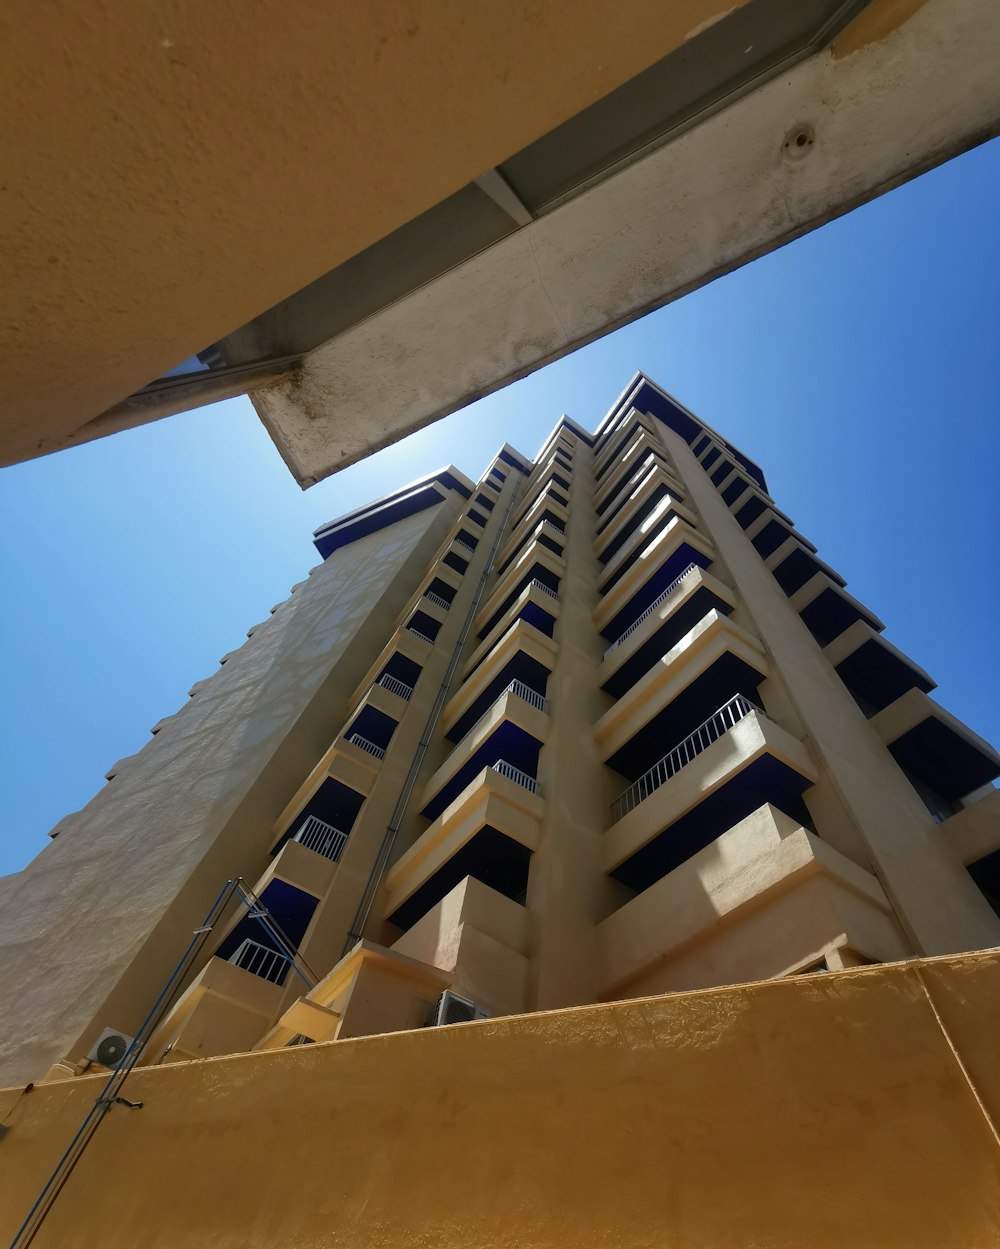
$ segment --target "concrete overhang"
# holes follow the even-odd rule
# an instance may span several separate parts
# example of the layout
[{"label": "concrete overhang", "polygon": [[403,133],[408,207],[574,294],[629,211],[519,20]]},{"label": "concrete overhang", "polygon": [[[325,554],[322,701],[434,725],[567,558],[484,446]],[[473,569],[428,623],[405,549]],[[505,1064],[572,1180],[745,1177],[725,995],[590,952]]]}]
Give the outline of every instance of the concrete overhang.
[{"label": "concrete overhang", "polygon": [[549,718],[545,711],[538,709],[512,691],[504,691],[459,742],[425,785],[421,797],[421,813],[433,821],[483,769],[493,767],[500,759],[521,769],[520,762],[509,757],[512,749],[529,750],[536,757],[549,735]]},{"label": "concrete overhang", "polygon": [[[543,641],[551,639],[555,623],[561,612],[559,599],[550,595],[538,582],[531,582],[521,593],[502,618],[469,657],[462,671],[462,680],[467,681],[486,657],[497,646],[512,636],[532,636]],[[538,621],[546,621],[547,631],[538,627]]]},{"label": "concrete overhang", "polygon": [[[887,917],[892,910],[876,878],[796,823],[794,819],[767,803],[610,915],[596,929],[603,997],[628,996],[628,982],[655,963],[661,963],[717,935],[722,928],[736,929],[761,911],[762,902],[819,877],[833,890],[848,889],[865,908],[876,908],[876,931],[884,940],[876,952],[881,959],[904,956],[906,952]],[[841,933],[844,920],[833,906],[823,912],[832,938]]]},{"label": "concrete overhang", "polygon": [[490,767],[482,770],[388,871],[385,882],[386,891],[383,909],[386,916],[393,914],[484,827],[489,827],[517,842],[531,852],[538,850],[541,822],[544,812],[544,801]]},{"label": "concrete overhang", "polygon": [[8,49],[6,304],[12,339],[0,392],[3,462],[28,458],[246,390],[297,479],[304,486],[783,243],[990,136],[1000,130],[1000,19],[990,0],[743,0],[689,0],[661,7],[644,0],[455,10],[441,5],[414,17],[400,5],[314,10],[300,23],[270,4],[237,15],[228,4],[196,12],[171,1],[103,13],[26,11]]},{"label": "concrete overhang", "polygon": [[[601,716],[594,726],[594,738],[600,760],[614,767],[616,755],[666,708],[675,708],[682,693],[721,660],[728,659],[727,669],[746,669],[750,680],[758,684],[768,676],[769,668],[763,649],[757,639],[728,617],[712,609]],[[661,755],[667,753],[677,742],[657,736]],[[706,715],[715,712],[716,706],[707,707]]]},{"label": "concrete overhang", "polygon": [[[707,567],[715,558],[715,548],[702,534],[678,518],[670,521],[664,529],[653,538],[643,555],[604,596],[593,610],[592,615],[595,626],[608,641],[615,641],[655,598],[662,586],[654,592],[655,574],[678,575],[688,563],[701,561]],[[628,608],[636,596],[641,600],[630,619]]]},{"label": "concrete overhang", "polygon": [[[605,870],[624,879],[623,868],[654,842],[682,842],[679,831],[682,821],[696,826],[684,830],[695,852],[713,838],[712,821],[706,818],[709,804],[763,761],[774,765],[750,785],[746,811],[738,814],[725,810],[718,833],[723,831],[766,802],[778,805],[774,790],[788,790],[789,780],[798,792],[817,781],[816,769],[804,744],[761,713],[753,710],[662,785],[611,825],[604,836],[603,851]],[[681,848],[677,858],[688,857]]]},{"label": "concrete overhang", "polygon": [[911,688],[871,718],[870,723],[901,767],[947,799],[956,801],[993,782],[1000,776],[1000,754],[989,744],[944,709],[919,688]]}]

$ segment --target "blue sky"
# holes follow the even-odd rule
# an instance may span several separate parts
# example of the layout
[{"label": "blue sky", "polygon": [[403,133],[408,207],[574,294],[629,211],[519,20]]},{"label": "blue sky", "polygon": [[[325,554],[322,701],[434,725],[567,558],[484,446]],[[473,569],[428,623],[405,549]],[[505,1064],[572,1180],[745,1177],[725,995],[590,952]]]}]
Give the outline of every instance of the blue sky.
[{"label": "blue sky", "polygon": [[183,704],[192,683],[208,675],[318,559],[309,539],[314,527],[450,460],[475,478],[503,440],[532,456],[562,411],[592,429],[638,367],[762,464],[777,503],[886,624],[886,635],[938,680],[937,700],[988,739],[1000,740],[997,623],[1000,608],[998,469],[1000,462],[1000,234],[995,225],[1000,182],[1000,141],[994,141],[312,488],[301,493],[245,399],[225,402],[2,472],[0,513],[5,535],[0,572],[8,603],[0,628],[5,658],[2,759],[6,834],[0,847],[0,874],[17,870],[45,844],[47,829],[99,790],[110,764],[142,747],[151,725]]}]

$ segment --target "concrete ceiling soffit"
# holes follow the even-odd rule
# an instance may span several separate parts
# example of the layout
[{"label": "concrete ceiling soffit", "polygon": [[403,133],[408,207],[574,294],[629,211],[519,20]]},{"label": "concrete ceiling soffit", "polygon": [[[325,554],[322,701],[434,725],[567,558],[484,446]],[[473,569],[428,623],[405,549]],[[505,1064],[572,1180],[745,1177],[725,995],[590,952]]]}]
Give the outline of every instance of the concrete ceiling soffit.
[{"label": "concrete ceiling soffit", "polygon": [[[545,0],[509,0],[499,5],[332,2],[291,7],[269,0],[193,5],[177,0],[67,4],[12,0],[0,17],[0,92],[5,120],[3,246],[4,366],[0,373],[0,463],[26,458],[190,406],[190,392],[121,409],[124,400],[439,203],[473,186],[477,178],[678,47],[697,29],[740,7],[741,0]],[[260,381],[245,373],[224,378],[220,394],[244,391]]]},{"label": "concrete ceiling soffit", "polygon": [[250,396],[295,477],[305,487],[357,459],[835,217],[1000,131],[1000,11],[992,0],[931,0],[925,4],[875,4],[833,46],[801,62],[678,137],[311,352],[294,376]]}]

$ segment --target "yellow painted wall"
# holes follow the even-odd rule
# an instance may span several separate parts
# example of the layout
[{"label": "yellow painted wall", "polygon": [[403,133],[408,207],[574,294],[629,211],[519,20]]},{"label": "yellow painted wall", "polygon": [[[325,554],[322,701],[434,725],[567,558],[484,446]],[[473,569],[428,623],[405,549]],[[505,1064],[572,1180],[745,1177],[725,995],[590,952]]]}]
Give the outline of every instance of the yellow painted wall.
[{"label": "yellow painted wall", "polygon": [[[992,1249],[1000,1242],[1000,1148],[993,1124],[1000,1112],[1000,1070],[993,1047],[1000,1028],[1000,954],[994,951],[277,1051],[139,1071],[126,1088],[145,1108],[112,1110],[34,1242],[37,1249],[155,1249],[315,1247],[634,1246],[679,1249],[873,1247]],[[0,1094],[0,1110],[10,1130],[0,1141],[0,1234],[9,1237],[100,1086],[95,1078]]]}]

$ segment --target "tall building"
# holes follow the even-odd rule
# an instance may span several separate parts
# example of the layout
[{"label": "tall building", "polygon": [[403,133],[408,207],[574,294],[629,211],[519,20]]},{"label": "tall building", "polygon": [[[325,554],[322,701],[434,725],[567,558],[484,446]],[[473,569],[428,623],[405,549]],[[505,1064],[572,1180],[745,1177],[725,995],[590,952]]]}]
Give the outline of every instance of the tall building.
[{"label": "tall building", "polygon": [[[3,1083],[92,1072],[94,1048],[106,1030],[133,1036],[207,913],[213,925],[155,1020],[140,1062],[158,1064],[420,1028],[429,1022],[507,1016],[1000,945],[1000,794],[1000,756],[932,699],[933,680],[883,636],[883,625],[778,507],[755,463],[641,374],[632,379],[594,435],[562,417],[533,462],[505,444],[476,484],[449,467],[318,529],[320,564],[175,715],[154,726],[148,746],[110,770],[105,790],[53,830],[53,843],[20,875],[3,882]],[[212,902],[236,878],[244,883],[217,913]]]}]

